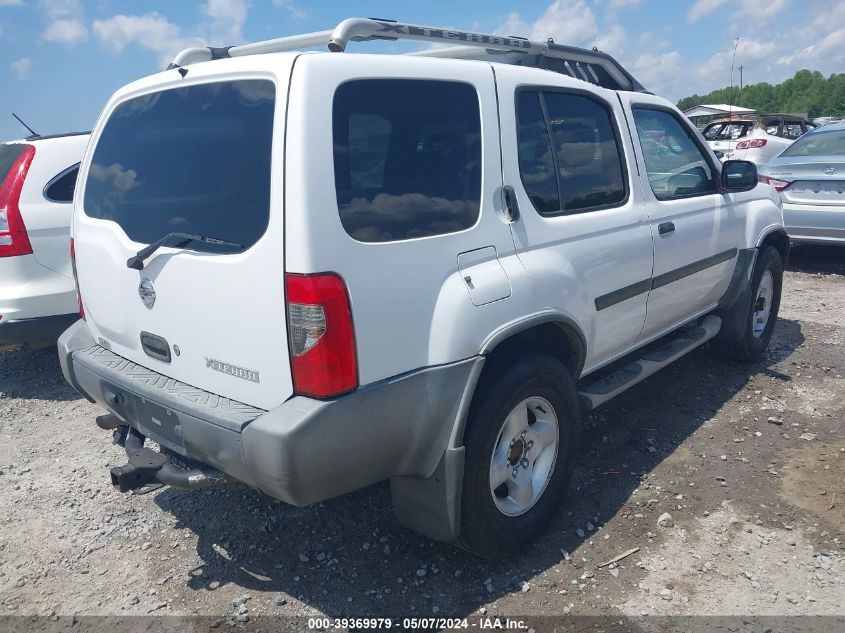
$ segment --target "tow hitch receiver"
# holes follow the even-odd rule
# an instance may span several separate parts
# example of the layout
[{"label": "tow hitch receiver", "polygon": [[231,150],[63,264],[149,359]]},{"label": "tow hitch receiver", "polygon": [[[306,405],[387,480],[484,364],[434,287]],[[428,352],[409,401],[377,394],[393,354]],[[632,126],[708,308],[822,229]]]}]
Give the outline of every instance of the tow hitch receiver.
[{"label": "tow hitch receiver", "polygon": [[[128,464],[110,468],[111,482],[115,489],[121,492],[132,492],[136,494],[145,494],[166,485],[183,490],[191,490],[224,484],[229,481],[224,473],[197,462],[164,452],[158,452],[144,446],[145,436],[135,429],[124,424],[120,426],[114,426],[116,441],[119,435],[127,454]],[[98,421],[98,427],[107,427]]]}]

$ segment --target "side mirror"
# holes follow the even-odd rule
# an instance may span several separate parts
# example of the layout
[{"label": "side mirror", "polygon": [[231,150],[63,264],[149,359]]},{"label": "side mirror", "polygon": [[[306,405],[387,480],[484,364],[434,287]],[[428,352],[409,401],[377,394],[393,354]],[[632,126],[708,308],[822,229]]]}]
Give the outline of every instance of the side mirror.
[{"label": "side mirror", "polygon": [[756,165],[750,161],[736,160],[728,160],[723,163],[721,175],[721,190],[726,193],[750,191],[755,188],[758,182]]}]

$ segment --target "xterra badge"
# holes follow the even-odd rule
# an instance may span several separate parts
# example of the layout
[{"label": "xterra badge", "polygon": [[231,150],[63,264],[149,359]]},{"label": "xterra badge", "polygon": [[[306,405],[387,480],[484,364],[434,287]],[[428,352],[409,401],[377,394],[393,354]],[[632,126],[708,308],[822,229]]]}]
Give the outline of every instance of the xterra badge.
[{"label": "xterra badge", "polygon": [[222,373],[246,380],[256,383],[260,383],[259,372],[236,366],[211,358],[205,357],[206,363],[206,367]]}]

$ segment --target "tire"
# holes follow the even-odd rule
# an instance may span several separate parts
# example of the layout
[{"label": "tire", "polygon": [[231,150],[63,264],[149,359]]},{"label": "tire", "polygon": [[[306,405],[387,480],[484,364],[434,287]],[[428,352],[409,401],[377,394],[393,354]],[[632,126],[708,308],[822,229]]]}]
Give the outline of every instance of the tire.
[{"label": "tire", "polygon": [[[547,524],[559,508],[575,466],[580,435],[580,409],[573,378],[564,366],[552,356],[538,354],[526,357],[499,372],[497,367],[488,367],[476,391],[470,410],[464,437],[465,461],[461,511],[461,529],[457,544],[472,553],[484,557],[514,552],[532,540]],[[508,478],[494,493],[491,473]],[[510,462],[498,459],[504,455],[515,461],[517,477]],[[525,486],[529,482],[532,496],[529,502]],[[558,432],[553,435],[549,425],[556,426]],[[497,455],[496,464],[505,468],[494,468],[494,459]],[[556,444],[549,442],[554,435]],[[519,438],[512,443],[508,438]]]},{"label": "tire", "polygon": [[[713,350],[719,357],[748,362],[758,359],[769,344],[777,319],[781,297],[783,272],[783,265],[779,251],[772,246],[767,246],[760,253],[751,276],[748,302],[742,301],[731,310],[744,310],[744,325],[741,336],[726,340],[718,335],[710,345]],[[765,314],[765,321],[760,321]]]}]

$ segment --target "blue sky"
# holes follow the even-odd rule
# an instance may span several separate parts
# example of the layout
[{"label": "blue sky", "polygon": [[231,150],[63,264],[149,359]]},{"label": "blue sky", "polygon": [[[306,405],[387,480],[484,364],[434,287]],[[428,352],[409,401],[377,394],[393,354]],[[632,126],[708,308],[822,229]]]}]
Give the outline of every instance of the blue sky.
[{"label": "blue sky", "polygon": [[[738,37],[737,66],[743,64],[745,82],[779,82],[801,68],[817,69],[826,74],[845,71],[845,0],[555,0],[478,0],[409,2],[309,0],[0,0],[0,80],[4,86],[0,103],[0,139],[18,138],[26,133],[8,114],[14,110],[41,134],[91,129],[107,97],[120,85],[162,68],[173,53],[184,47],[197,44],[227,45],[328,28],[349,16],[380,16],[409,22],[529,37],[600,48],[618,57],[648,89],[674,100],[694,92],[702,93],[729,83],[734,40]],[[387,51],[391,46],[359,44],[354,49]]]}]

